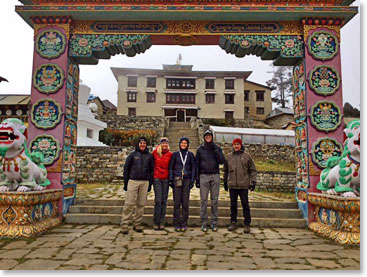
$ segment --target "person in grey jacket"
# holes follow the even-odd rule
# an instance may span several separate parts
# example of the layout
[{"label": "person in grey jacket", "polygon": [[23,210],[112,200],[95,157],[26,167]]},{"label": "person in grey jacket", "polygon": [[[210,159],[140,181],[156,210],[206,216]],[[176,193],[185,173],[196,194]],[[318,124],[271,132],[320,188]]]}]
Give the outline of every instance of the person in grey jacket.
[{"label": "person in grey jacket", "polygon": [[254,191],[256,184],[256,177],[257,173],[255,165],[250,155],[245,152],[241,139],[237,138],[233,140],[233,152],[228,155],[224,167],[224,187],[227,192],[229,188],[231,208],[230,216],[231,218],[231,223],[227,230],[232,231],[237,230],[237,201],[239,195],[240,197],[243,210],[244,222],[244,233],[250,233],[250,229],[251,217],[248,196],[248,190]]},{"label": "person in grey jacket", "polygon": [[197,167],[196,176],[196,187],[200,189],[200,193],[201,205],[200,210],[201,226],[202,232],[207,232],[208,217],[207,208],[207,204],[209,192],[210,192],[211,208],[211,229],[215,232],[217,231],[218,211],[218,203],[220,183],[219,164],[224,164],[225,158],[221,148],[214,143],[213,138],[213,133],[208,129],[204,134],[204,143],[197,149],[196,156],[196,163]]}]

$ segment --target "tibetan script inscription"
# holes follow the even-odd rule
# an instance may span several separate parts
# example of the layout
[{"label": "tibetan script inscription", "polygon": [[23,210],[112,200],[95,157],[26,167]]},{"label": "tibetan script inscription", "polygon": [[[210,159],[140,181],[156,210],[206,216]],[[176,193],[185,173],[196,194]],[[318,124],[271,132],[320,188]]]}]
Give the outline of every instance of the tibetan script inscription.
[{"label": "tibetan script inscription", "polygon": [[163,32],[166,28],[162,23],[156,22],[143,23],[121,22],[96,22],[96,23],[92,25],[92,29],[96,32],[101,32],[134,33],[159,33]]},{"label": "tibetan script inscription", "polygon": [[230,22],[232,23],[210,23],[207,27],[208,31],[212,33],[276,33],[280,31],[282,29],[280,25],[276,23],[235,23]]}]

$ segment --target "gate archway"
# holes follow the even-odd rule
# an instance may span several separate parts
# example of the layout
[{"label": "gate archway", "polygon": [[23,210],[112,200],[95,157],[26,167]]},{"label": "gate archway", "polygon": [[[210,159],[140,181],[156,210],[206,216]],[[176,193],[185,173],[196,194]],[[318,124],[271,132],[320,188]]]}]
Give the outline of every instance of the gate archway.
[{"label": "gate archway", "polygon": [[[293,65],[293,75],[297,170],[296,198],[299,206],[309,223],[315,220],[314,209],[307,201],[307,193],[315,192],[320,173],[329,157],[341,155],[343,138],[340,42],[340,29],[358,12],[358,8],[349,6],[353,0],[215,0],[160,0],[22,0],[23,6],[17,6],[16,11],[34,30],[34,56],[31,101],[32,110],[46,102],[53,103],[64,115],[48,127],[42,126],[31,114],[29,128],[30,150],[33,142],[47,141],[58,149],[47,153],[49,163],[47,167],[52,184],[51,188],[63,188],[64,200],[59,204],[65,214],[76,195],[75,168],[79,74],[79,64],[97,64],[99,59],[109,59],[112,55],[121,54],[132,56],[146,52],[151,45],[218,45],[226,52],[237,56],[256,55],[265,60],[274,60],[274,65]],[[323,115],[323,110],[337,114],[337,120],[331,121]]]}]

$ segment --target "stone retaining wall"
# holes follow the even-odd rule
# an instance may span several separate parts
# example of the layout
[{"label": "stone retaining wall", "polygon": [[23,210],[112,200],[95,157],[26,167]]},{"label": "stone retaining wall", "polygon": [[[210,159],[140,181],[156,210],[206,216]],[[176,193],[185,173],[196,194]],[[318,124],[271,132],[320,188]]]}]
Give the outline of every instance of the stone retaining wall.
[{"label": "stone retaining wall", "polygon": [[[134,149],[134,147],[77,147],[76,172],[76,183],[102,183],[100,182],[122,183],[123,169],[124,164],[127,157]],[[296,173],[276,172],[258,172],[257,182],[258,184],[258,188],[262,190],[276,192],[289,192],[293,193],[296,180]]]},{"label": "stone retaining wall", "polygon": [[[245,144],[245,151],[253,157],[264,158],[267,160],[282,161],[292,163],[296,163],[295,151],[295,147],[289,145],[267,144]],[[218,143],[222,148],[224,153],[227,154],[234,150],[233,149],[232,144],[228,143]]]},{"label": "stone retaining wall", "polygon": [[77,147],[76,168],[76,183],[89,183],[112,182],[118,182],[118,180],[122,180],[123,171],[123,167],[128,154],[134,150],[134,147]]},{"label": "stone retaining wall", "polygon": [[272,192],[279,192],[294,193],[295,191],[296,177],[296,173],[290,172],[258,172],[257,179],[257,188],[261,190]]},{"label": "stone retaining wall", "polygon": [[129,116],[110,114],[97,115],[97,119],[107,123],[107,128],[122,130],[136,130],[147,129],[156,130],[158,133],[158,137],[162,137],[164,133],[165,121],[163,117],[146,117],[138,116],[140,117]]}]

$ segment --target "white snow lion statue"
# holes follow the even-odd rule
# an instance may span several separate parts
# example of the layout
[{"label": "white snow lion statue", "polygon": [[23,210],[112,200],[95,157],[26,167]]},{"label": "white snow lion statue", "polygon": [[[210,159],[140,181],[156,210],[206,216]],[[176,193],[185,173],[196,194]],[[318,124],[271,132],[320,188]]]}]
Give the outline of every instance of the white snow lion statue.
[{"label": "white snow lion statue", "polygon": [[360,193],[360,174],[359,170],[360,166],[360,120],[352,120],[343,131],[347,137],[344,143],[344,150],[341,157],[332,157],[327,162],[327,168],[322,171],[320,177],[320,181],[316,187],[324,193],[335,195],[340,195],[346,197],[357,197]]},{"label": "white snow lion statue", "polygon": [[43,154],[38,152],[30,154],[27,147],[27,132],[26,127],[20,119],[10,118],[3,121],[0,125],[0,192],[11,191],[25,192],[28,191],[43,190],[51,183],[47,178],[47,171],[43,163]]}]

